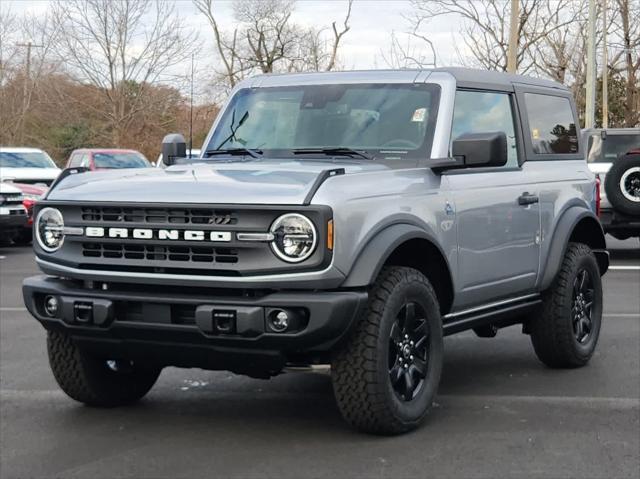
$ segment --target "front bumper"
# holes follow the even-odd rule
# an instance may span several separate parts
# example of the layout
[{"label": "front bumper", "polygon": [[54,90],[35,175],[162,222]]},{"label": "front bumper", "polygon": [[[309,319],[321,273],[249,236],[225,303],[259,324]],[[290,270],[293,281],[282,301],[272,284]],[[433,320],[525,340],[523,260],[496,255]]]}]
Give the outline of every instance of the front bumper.
[{"label": "front bumper", "polygon": [[4,234],[13,233],[20,231],[27,223],[27,216],[25,210],[16,209],[10,210],[7,208],[1,208],[7,211],[0,215],[0,233]]},{"label": "front bumper", "polygon": [[[230,295],[223,290],[187,289],[109,284],[107,290],[86,288],[82,282],[43,276],[26,278],[23,284],[24,302],[30,313],[48,330],[62,331],[72,336],[78,345],[106,358],[142,359],[165,366],[196,367],[225,370],[258,376],[277,374],[287,362],[308,361],[323,357],[346,333],[367,301],[367,293],[363,291],[315,291],[259,292]],[[285,332],[275,332],[268,321],[273,311],[282,309],[293,312],[291,327]],[[46,296],[54,296],[58,301],[58,311],[53,318],[43,309]],[[228,330],[219,326],[226,320],[231,322]]]}]

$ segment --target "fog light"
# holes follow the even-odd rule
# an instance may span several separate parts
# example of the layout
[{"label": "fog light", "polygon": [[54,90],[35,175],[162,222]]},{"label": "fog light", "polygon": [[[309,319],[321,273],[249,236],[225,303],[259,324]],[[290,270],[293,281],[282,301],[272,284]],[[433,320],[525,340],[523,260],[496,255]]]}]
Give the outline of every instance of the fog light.
[{"label": "fog light", "polygon": [[46,296],[44,299],[44,310],[46,314],[50,317],[55,317],[58,311],[59,302],[57,298],[53,296]]},{"label": "fog light", "polygon": [[290,319],[289,315],[286,311],[282,310],[276,310],[272,312],[270,319],[271,327],[275,332],[282,332],[286,330],[289,326]]}]

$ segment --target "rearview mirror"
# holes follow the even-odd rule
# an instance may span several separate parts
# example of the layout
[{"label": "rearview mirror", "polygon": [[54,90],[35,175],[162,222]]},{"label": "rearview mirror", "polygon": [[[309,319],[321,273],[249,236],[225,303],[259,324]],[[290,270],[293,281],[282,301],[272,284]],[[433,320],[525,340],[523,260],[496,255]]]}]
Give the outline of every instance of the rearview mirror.
[{"label": "rearview mirror", "polygon": [[186,143],[184,137],[180,134],[175,133],[166,135],[163,139],[162,146],[162,161],[167,167],[174,163],[176,158],[182,158],[186,157]]},{"label": "rearview mirror", "polygon": [[508,155],[507,150],[507,141],[505,132],[484,132],[482,133],[465,133],[454,140],[452,146],[452,156],[464,167],[480,167],[478,166],[495,167],[504,166],[507,162]]}]

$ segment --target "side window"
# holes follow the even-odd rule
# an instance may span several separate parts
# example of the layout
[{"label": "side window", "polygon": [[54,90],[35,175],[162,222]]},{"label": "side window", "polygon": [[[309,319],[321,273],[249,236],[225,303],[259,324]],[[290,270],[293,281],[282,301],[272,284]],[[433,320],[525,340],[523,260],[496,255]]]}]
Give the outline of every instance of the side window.
[{"label": "side window", "polygon": [[69,167],[78,167],[80,164],[81,156],[82,155],[78,153],[74,153],[73,155],[72,153],[69,163]]},{"label": "side window", "polygon": [[456,95],[451,136],[452,140],[465,133],[476,133],[501,131],[505,133],[507,138],[508,158],[506,167],[518,167],[518,155],[513,113],[510,96],[506,93],[471,91],[457,91]]},{"label": "side window", "polygon": [[89,167],[90,163],[90,157],[88,153],[84,153],[81,157],[80,166],[85,167]]},{"label": "side window", "polygon": [[534,93],[525,93],[524,96],[533,151],[536,154],[573,154],[578,152],[578,134],[571,104],[568,98]]}]

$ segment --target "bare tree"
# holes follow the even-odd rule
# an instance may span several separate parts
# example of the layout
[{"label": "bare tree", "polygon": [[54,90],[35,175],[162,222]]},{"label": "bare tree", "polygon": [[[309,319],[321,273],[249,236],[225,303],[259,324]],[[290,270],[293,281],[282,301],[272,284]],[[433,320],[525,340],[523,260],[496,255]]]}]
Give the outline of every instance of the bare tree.
[{"label": "bare tree", "polygon": [[[434,18],[445,16],[456,16],[463,21],[460,39],[471,59],[473,64],[489,69],[507,71],[510,2],[506,0],[411,0],[414,12],[408,17],[415,36],[421,35],[426,39],[426,34],[420,34]],[[560,20],[559,14],[571,0],[559,0],[555,2],[544,0],[521,0],[518,27],[518,42],[517,63],[520,72],[525,72],[531,68],[531,63],[527,59],[531,48],[548,34],[573,20],[567,18]]]},{"label": "bare tree", "polygon": [[328,28],[302,27],[292,20],[296,0],[238,0],[233,4],[234,24],[232,29],[223,30],[217,20],[216,3],[212,0],[193,0],[194,4],[200,12],[204,14],[213,30],[215,47],[223,67],[220,73],[221,81],[230,89],[245,76],[256,73],[268,73],[282,71],[297,71],[332,70],[338,66],[339,50],[345,36],[350,30],[353,0],[347,0],[347,11],[340,26],[336,20],[331,24],[331,40],[328,39]]},{"label": "bare tree", "polygon": [[121,144],[136,115],[149,107],[149,86],[161,80],[189,56],[196,42],[195,35],[187,33],[176,13],[174,4],[162,0],[123,0],[119,1],[103,0],[58,0],[52,5],[54,18],[60,32],[55,45],[69,72],[80,81],[95,86],[105,105],[95,112],[103,116],[109,126],[110,142],[115,145]]},{"label": "bare tree", "polygon": [[[436,54],[434,46],[430,39],[423,35],[412,33],[401,35],[405,38],[400,38],[398,34],[392,31],[390,37],[389,48],[385,51],[381,51],[381,56],[387,67],[395,69],[403,69],[436,67]],[[430,53],[425,53],[424,45],[430,49]],[[416,45],[415,38],[418,38],[420,44]]]}]

